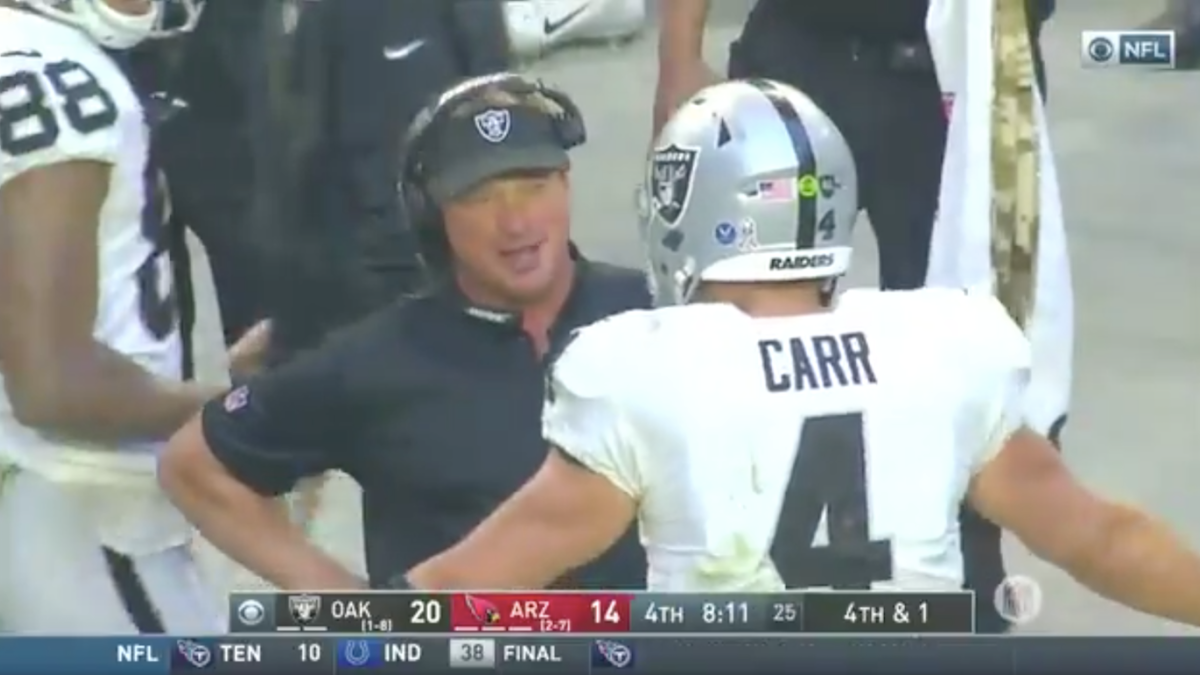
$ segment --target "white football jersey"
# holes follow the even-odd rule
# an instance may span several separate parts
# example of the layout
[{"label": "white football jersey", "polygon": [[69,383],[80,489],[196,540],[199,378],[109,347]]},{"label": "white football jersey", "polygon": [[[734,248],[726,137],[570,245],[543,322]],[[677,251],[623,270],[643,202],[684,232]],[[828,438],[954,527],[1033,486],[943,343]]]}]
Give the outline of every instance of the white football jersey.
[{"label": "white football jersey", "polygon": [[[99,299],[93,336],[159,377],[178,379],[181,375],[181,344],[164,223],[167,206],[159,175],[148,172],[149,131],[139,99],[118,65],[82,31],[29,12],[0,7],[0,187],[31,169],[75,161],[97,161],[112,165],[111,181],[98,224]],[[58,480],[96,482],[126,481],[128,475],[153,476],[155,444],[101,448],[49,436],[19,424],[13,417],[7,398],[0,389],[0,459]]]},{"label": "white football jersey", "polygon": [[963,584],[957,513],[973,475],[1001,449],[1010,434],[1021,425],[1020,400],[1030,360],[1027,340],[994,298],[945,288],[902,292],[848,291],[828,313],[782,318],[751,318],[729,305],[705,304],[621,314],[581,330],[552,368],[544,417],[546,439],[638,500],[641,537],[649,556],[648,588],[666,591],[770,591],[805,588],[952,590]]}]

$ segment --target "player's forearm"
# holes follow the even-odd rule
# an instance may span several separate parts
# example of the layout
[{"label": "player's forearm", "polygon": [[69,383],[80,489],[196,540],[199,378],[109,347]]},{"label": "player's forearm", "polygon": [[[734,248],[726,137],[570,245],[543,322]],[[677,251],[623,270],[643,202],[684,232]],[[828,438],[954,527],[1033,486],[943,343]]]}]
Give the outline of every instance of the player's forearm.
[{"label": "player's forearm", "polygon": [[667,69],[702,58],[704,29],[709,9],[709,0],[664,0],[659,3],[661,16],[660,23],[658,54],[660,69]]},{"label": "player's forearm", "polygon": [[198,420],[187,425],[173,438],[160,459],[158,476],[163,490],[185,516],[215,547],[259,576],[285,590],[317,589],[350,590],[364,587],[365,583],[309,541],[302,531],[292,523],[285,508],[274,498],[258,494],[231,475],[212,454],[203,437]]},{"label": "player's forearm", "polygon": [[1114,505],[1104,533],[1096,538],[1096,546],[1064,567],[1081,583],[1099,594],[1137,610],[1190,625],[1200,625],[1200,558],[1182,542],[1166,525],[1135,509]]},{"label": "player's forearm", "polygon": [[[507,542],[496,548],[489,548],[486,542],[472,536],[466,541],[445,552],[427,560],[408,571],[405,577],[412,588],[423,590],[483,589],[512,590],[544,588],[567,570],[567,566],[546,565],[536,552],[545,552],[546,548],[521,538],[520,542]],[[499,551],[498,557],[488,552]],[[480,564],[480,560],[487,560],[487,564]]]},{"label": "player's forearm", "polygon": [[27,382],[17,410],[22,422],[36,428],[97,443],[115,443],[134,440],[164,440],[182,426],[209,399],[220,392],[220,388],[189,382],[173,382],[156,377],[124,356],[99,343],[92,343],[78,355],[58,354],[53,363],[32,374]]}]

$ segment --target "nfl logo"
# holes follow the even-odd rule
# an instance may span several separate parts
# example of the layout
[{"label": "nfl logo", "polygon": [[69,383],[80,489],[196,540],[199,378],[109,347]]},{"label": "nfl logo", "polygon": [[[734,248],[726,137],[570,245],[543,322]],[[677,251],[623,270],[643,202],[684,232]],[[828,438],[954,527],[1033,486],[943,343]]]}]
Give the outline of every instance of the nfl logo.
[{"label": "nfl logo", "polygon": [[321,606],[321,597],[314,595],[306,594],[297,596],[289,596],[288,601],[288,605],[290,613],[295,623],[301,626],[306,626],[314,623],[319,615]]}]

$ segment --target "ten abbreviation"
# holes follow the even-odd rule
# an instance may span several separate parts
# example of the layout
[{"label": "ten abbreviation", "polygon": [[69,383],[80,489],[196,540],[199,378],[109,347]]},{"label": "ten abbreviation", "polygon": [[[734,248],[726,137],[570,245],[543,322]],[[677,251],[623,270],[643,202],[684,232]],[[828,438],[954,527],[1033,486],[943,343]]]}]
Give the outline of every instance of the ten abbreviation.
[{"label": "ten abbreviation", "polygon": [[1081,37],[1081,62],[1086,67],[1097,68],[1123,66],[1139,66],[1160,69],[1172,69],[1175,65],[1175,54],[1176,40],[1174,31],[1148,31],[1083,31]]}]

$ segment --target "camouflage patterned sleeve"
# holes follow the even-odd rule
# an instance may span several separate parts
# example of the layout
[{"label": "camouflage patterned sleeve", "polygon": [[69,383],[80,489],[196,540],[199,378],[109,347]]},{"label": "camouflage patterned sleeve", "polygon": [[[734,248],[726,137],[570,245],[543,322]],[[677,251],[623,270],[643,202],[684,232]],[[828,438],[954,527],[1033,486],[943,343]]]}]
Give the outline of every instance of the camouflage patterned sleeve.
[{"label": "camouflage patterned sleeve", "polygon": [[634,448],[630,442],[626,424],[621,414],[619,396],[612,373],[621,369],[621,355],[614,342],[605,339],[605,326],[599,325],[581,331],[548,371],[543,418],[543,432],[545,439],[569,460],[603,476],[628,495],[636,499],[642,490]]}]

